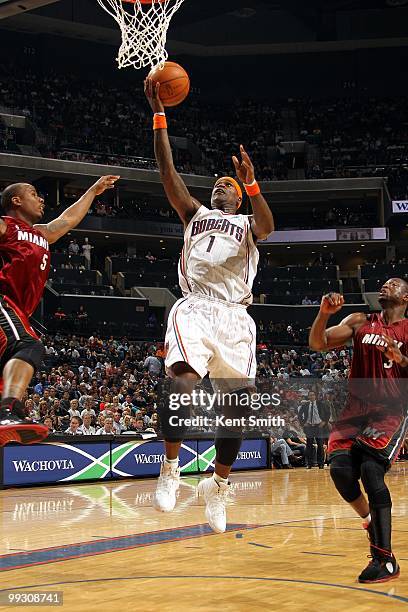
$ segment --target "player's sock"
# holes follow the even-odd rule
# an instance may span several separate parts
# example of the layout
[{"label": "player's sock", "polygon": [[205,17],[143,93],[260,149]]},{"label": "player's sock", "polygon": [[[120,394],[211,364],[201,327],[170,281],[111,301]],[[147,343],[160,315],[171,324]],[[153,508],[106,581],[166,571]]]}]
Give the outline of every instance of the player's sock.
[{"label": "player's sock", "polygon": [[370,555],[372,558],[374,557],[376,552],[376,548],[375,545],[376,545],[374,528],[372,521],[370,512],[367,516],[363,517],[362,516],[363,521],[362,525],[365,530],[366,530],[367,536],[370,543]]},{"label": "player's sock", "polygon": [[227,479],[221,477],[215,473],[214,473],[213,477],[215,481],[219,484],[223,484],[228,485],[228,478],[225,478]]},{"label": "player's sock", "polygon": [[168,459],[166,455],[164,461],[164,463],[165,463],[173,467],[178,467],[179,463],[179,459],[178,457],[174,459]]},{"label": "player's sock", "polygon": [[16,398],[12,397],[8,397],[1,400],[0,409],[0,418],[4,419],[11,416],[12,417],[20,419],[25,419],[24,407],[22,402]]}]

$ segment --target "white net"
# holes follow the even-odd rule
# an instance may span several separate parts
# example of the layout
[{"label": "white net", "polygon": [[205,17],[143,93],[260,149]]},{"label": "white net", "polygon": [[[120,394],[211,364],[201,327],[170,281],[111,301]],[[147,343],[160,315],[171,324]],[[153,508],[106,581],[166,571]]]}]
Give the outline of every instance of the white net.
[{"label": "white net", "polygon": [[173,16],[185,0],[153,0],[152,4],[142,4],[140,0],[132,2],[119,0],[97,0],[101,7],[113,17],[120,27],[122,38],[122,43],[117,58],[119,69],[132,66],[137,69],[149,66],[153,68],[157,66],[162,66],[169,56],[166,50],[167,33],[170,22]]}]

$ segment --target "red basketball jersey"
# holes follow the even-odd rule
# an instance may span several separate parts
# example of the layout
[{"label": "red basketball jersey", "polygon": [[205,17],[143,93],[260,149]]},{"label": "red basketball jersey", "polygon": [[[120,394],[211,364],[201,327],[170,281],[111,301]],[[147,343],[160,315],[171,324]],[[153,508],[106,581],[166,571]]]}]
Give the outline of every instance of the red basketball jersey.
[{"label": "red basketball jersey", "polygon": [[2,220],[8,225],[4,236],[0,237],[0,261],[1,265],[0,276],[0,294],[3,295],[27,317],[31,316],[40,302],[49,273],[50,267],[50,254],[48,242],[39,231],[20,220],[6,216]]},{"label": "red basketball jersey", "polygon": [[404,368],[394,362],[388,360],[386,356],[376,347],[382,344],[381,335],[386,334],[395,340],[404,356],[408,354],[408,320],[406,319],[387,325],[381,313],[367,316],[367,320],[354,335],[354,351],[350,375],[350,379],[372,379],[373,383],[369,384],[370,388],[379,389],[377,382],[383,381],[382,387],[392,396],[400,396],[402,391],[401,384],[398,383],[398,379],[408,378],[408,368]]}]

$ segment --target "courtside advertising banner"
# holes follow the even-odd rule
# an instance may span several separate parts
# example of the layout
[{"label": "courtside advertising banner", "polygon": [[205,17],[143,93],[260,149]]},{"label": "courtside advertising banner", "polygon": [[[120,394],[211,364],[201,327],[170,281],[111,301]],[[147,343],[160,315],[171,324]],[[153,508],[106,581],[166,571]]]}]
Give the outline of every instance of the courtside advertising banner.
[{"label": "courtside advertising banner", "polygon": [[110,466],[110,441],[98,443],[86,443],[76,442],[72,445],[67,443],[52,443],[27,446],[5,446],[3,450],[3,485],[15,485],[38,484],[50,482],[62,482],[88,480],[101,480],[111,477]]},{"label": "courtside advertising banner", "polygon": [[393,201],[392,204],[392,210],[393,214],[399,214],[408,213],[408,201]]},{"label": "courtside advertising banner", "polygon": [[[267,439],[245,439],[242,443],[237,459],[233,465],[231,470],[258,469],[264,469],[268,467],[267,443]],[[201,440],[198,443],[198,463],[200,472],[210,472],[214,471],[216,450],[213,441]]]},{"label": "courtside advertising banner", "polygon": [[[112,475],[114,478],[121,477],[132,477],[159,476],[161,464],[164,458],[164,449],[163,442],[139,441],[130,441],[124,443],[112,444]],[[191,441],[183,442],[180,452],[179,461],[181,474],[189,473],[198,471],[197,464],[197,441]]]}]

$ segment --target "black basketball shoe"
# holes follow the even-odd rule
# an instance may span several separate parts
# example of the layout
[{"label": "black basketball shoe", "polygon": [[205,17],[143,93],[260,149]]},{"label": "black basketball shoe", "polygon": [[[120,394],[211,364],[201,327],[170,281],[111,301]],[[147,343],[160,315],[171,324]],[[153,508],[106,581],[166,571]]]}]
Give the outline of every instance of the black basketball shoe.
[{"label": "black basketball shoe", "polygon": [[389,581],[398,578],[400,574],[400,569],[395,557],[392,553],[381,553],[377,550],[376,555],[372,557],[368,565],[361,573],[358,578],[358,583],[380,583]]}]

